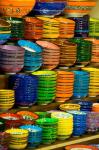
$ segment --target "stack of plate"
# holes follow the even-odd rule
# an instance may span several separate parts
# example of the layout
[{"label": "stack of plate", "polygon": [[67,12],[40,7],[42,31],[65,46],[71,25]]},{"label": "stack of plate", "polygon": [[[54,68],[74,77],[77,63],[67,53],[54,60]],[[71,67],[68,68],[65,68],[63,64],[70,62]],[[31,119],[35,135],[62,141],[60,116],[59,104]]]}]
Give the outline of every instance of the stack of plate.
[{"label": "stack of plate", "polygon": [[74,78],[74,74],[72,72],[68,72],[60,70],[61,71],[57,71],[57,84],[56,89],[57,87],[56,94],[56,100],[55,98],[56,102],[64,102],[70,99],[70,96],[71,98],[73,94],[73,90]]},{"label": "stack of plate", "polygon": [[51,0],[53,1],[47,0],[48,1],[41,0],[37,0],[37,2],[33,10],[34,14],[37,15],[52,16],[58,15],[62,13],[64,10],[66,6],[66,1],[64,0],[65,1],[61,0],[55,0],[57,1]]},{"label": "stack of plate", "polygon": [[15,90],[15,102],[17,106],[25,107],[28,106],[26,107],[33,105],[35,102],[36,104],[37,96],[38,80],[39,79],[35,76],[28,75],[22,74],[15,74],[17,75],[10,76],[9,81],[9,86],[13,89]]},{"label": "stack of plate", "polygon": [[66,104],[61,104],[59,108],[61,109],[59,110],[65,111],[69,111],[74,110],[79,111],[80,109],[80,105],[78,104],[74,104],[68,103]]},{"label": "stack of plate", "polygon": [[28,111],[20,111],[16,113],[21,116],[22,116],[23,120],[22,121],[22,125],[30,125],[34,124],[36,119],[38,119],[38,115],[35,113]]},{"label": "stack of plate", "polygon": [[14,105],[15,101],[14,90],[8,90],[4,89],[3,91],[1,88],[0,93],[0,111],[4,111],[5,109],[5,111],[11,109]]},{"label": "stack of plate", "polygon": [[57,75],[55,71],[49,71],[45,70],[47,71],[41,70],[43,71],[38,71],[31,74],[36,75],[37,75],[39,80],[38,89],[37,103],[41,105],[46,105],[50,103],[55,99],[56,93],[56,89]]},{"label": "stack of plate", "polygon": [[19,40],[18,43],[18,45],[25,49],[25,53],[24,64],[24,70],[28,72],[34,71],[39,69],[41,67],[42,63],[42,48],[36,44],[30,41],[26,40]]},{"label": "stack of plate", "polygon": [[75,76],[74,86],[73,97],[76,98],[86,97],[88,95],[89,87],[90,76],[88,72],[82,71],[73,71],[73,72]]},{"label": "stack of plate", "polygon": [[20,126],[20,129],[24,129],[29,131],[28,144],[29,149],[30,148],[34,148],[38,146],[39,146],[40,142],[41,144],[42,138],[42,128],[38,127],[40,126],[28,125],[23,125],[25,126]]},{"label": "stack of plate", "polygon": [[98,68],[94,68],[86,67],[87,68],[83,68],[83,70],[88,71],[90,74],[90,78],[89,91],[89,96],[91,97],[95,97],[99,95],[99,69]]},{"label": "stack of plate", "polygon": [[39,17],[37,18],[43,21],[43,38],[58,38],[59,36],[59,32],[60,34],[59,29],[59,25],[60,27],[59,21],[58,21],[54,18],[43,17]]},{"label": "stack of plate", "polygon": [[21,124],[22,117],[20,115],[11,113],[4,113],[0,115],[0,117],[4,119],[5,120],[5,124],[6,128],[16,128],[20,126]]},{"label": "stack of plate", "polygon": [[73,136],[80,136],[84,134],[85,134],[87,127],[86,123],[87,121],[87,114],[85,112],[79,111],[68,111],[69,113],[73,115],[73,124],[74,122],[73,131]]},{"label": "stack of plate", "polygon": [[16,46],[8,45],[0,45],[0,69],[6,73],[16,73],[22,70],[24,63],[24,49],[20,47]]},{"label": "stack of plate", "polygon": [[90,37],[94,37],[99,38],[99,20],[94,18],[90,18],[89,25],[89,35]]},{"label": "stack of plate", "polygon": [[43,30],[43,21],[35,17],[25,17],[24,20],[25,31],[24,34],[25,39],[31,39],[29,40],[36,39],[41,39],[42,38]]},{"label": "stack of plate", "polygon": [[92,104],[94,104],[90,101],[83,100],[85,101],[78,100],[80,101],[76,101],[78,102],[76,103],[80,105],[80,110],[83,111],[87,111],[85,112],[92,111]]},{"label": "stack of plate", "polygon": [[53,118],[57,118],[58,120],[58,139],[62,140],[67,139],[70,137],[73,131],[73,116],[71,114],[63,112],[52,112],[51,117]]},{"label": "stack of plate", "polygon": [[45,144],[50,144],[55,142],[57,137],[57,132],[58,120],[54,118],[41,118],[43,119],[38,119],[36,122],[37,125],[39,126],[43,129],[42,136],[42,143]]},{"label": "stack of plate", "polygon": [[60,17],[59,18],[55,18],[59,23],[59,38],[73,38],[74,36],[75,26],[75,22],[69,19],[64,18]]},{"label": "stack of plate", "polygon": [[75,21],[76,24],[75,29],[75,37],[81,37],[85,38],[88,37],[89,31],[88,24],[89,26],[89,17],[88,16],[84,16],[82,17],[72,17],[68,19],[70,19],[74,21]]},{"label": "stack of plate", "polygon": [[8,146],[10,141],[10,134],[4,132],[0,132],[0,150],[8,150]]},{"label": "stack of plate", "polygon": [[92,110],[95,112],[99,113],[99,103],[94,103],[92,107]]},{"label": "stack of plate", "polygon": [[65,150],[97,150],[99,149],[93,146],[85,145],[70,145],[72,146],[67,146],[66,145]]},{"label": "stack of plate", "polygon": [[10,38],[11,34],[11,27],[10,23],[9,23],[2,19],[0,19],[0,44],[3,44],[4,43]]},{"label": "stack of plate", "polygon": [[77,63],[82,65],[86,65],[91,61],[91,57],[92,53],[91,50],[92,52],[92,42],[91,41],[87,41],[81,38],[72,38],[74,39],[70,39],[70,41],[77,44]]},{"label": "stack of plate", "polygon": [[[92,131],[92,133],[95,132],[99,131],[99,112],[89,112],[87,115],[87,131],[91,133]],[[99,110],[99,107],[98,108]]]},{"label": "stack of plate", "polygon": [[67,0],[67,8],[66,6],[65,12],[68,18],[69,17],[81,17],[85,15],[90,13],[91,9],[96,5],[96,0]]},{"label": "stack of plate", "polygon": [[[4,131],[5,127],[5,120],[0,117],[0,132]],[[1,138],[1,134],[0,136]],[[0,144],[1,144],[1,143],[0,142]]]},{"label": "stack of plate", "polygon": [[43,51],[42,55],[43,61],[42,68],[44,69],[51,70],[55,68],[59,65],[60,55],[60,48],[56,45],[50,42],[44,41],[36,41],[36,43],[42,47],[43,47]]},{"label": "stack of plate", "polygon": [[25,149],[28,143],[28,131],[23,129],[21,129],[15,128],[17,129],[13,128],[11,129],[9,129],[5,131],[5,132],[10,134],[11,138],[9,146],[9,149],[17,149],[15,150],[20,149],[18,150],[22,149]]},{"label": "stack of plate", "polygon": [[24,23],[22,18],[18,18],[8,17],[3,18],[9,23],[11,24],[11,40],[15,40],[22,39],[24,36]]}]

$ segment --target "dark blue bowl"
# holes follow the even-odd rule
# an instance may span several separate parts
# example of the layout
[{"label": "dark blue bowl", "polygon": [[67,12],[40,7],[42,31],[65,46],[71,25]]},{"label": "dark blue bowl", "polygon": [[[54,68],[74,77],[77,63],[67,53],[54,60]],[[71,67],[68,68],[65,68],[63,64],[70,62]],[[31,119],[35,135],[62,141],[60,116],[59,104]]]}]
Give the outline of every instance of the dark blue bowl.
[{"label": "dark blue bowl", "polygon": [[49,15],[47,16],[53,15],[57,15],[61,14],[64,10],[66,6],[66,3],[64,2],[37,2],[33,10],[35,15]]}]

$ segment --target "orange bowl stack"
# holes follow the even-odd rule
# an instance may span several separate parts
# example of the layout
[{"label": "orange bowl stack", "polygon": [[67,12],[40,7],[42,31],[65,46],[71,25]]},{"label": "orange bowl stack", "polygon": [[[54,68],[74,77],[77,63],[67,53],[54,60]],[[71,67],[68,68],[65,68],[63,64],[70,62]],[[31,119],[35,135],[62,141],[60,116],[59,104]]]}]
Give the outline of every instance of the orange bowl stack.
[{"label": "orange bowl stack", "polygon": [[42,38],[43,30],[43,21],[35,17],[25,17],[24,20],[25,27],[25,31],[24,35],[25,39],[29,39],[27,40],[31,39],[29,40],[36,39],[41,39]]},{"label": "orange bowl stack", "polygon": [[75,22],[69,19],[64,18],[60,17],[55,19],[59,22],[59,30],[60,34],[59,32],[59,38],[73,38],[74,36],[75,26]]},{"label": "orange bowl stack", "polygon": [[57,71],[57,75],[58,73],[57,78],[57,83],[56,90],[57,88],[56,93],[56,102],[64,102],[70,99],[70,98],[73,94],[73,88],[74,78],[74,74],[71,72],[64,71],[60,70],[61,71]]},{"label": "orange bowl stack", "polygon": [[44,41],[36,41],[36,43],[42,47],[43,47],[43,51],[42,55],[43,59],[43,64],[42,68],[45,69],[51,70],[57,67],[59,63],[60,55],[60,48],[56,45],[50,42]]}]

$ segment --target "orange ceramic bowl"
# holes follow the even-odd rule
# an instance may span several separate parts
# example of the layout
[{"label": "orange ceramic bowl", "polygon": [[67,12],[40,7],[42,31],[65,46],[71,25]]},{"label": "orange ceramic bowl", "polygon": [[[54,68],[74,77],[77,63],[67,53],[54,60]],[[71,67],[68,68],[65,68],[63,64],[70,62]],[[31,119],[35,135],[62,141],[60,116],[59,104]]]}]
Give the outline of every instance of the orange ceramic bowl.
[{"label": "orange ceramic bowl", "polygon": [[36,0],[0,0],[0,14],[4,16],[17,17],[18,18],[19,17],[20,18],[28,14],[33,8],[35,4]]}]

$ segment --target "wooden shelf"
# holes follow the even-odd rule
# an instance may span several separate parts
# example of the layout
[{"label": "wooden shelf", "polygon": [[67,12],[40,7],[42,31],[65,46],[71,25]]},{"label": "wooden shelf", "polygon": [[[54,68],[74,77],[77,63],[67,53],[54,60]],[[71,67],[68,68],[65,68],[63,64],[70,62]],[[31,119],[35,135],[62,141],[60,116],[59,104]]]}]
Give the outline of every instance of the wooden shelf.
[{"label": "wooden shelf", "polygon": [[[32,107],[26,108],[14,108],[6,112],[8,112],[15,113],[21,110],[26,110],[34,112],[37,111],[47,111],[55,109],[59,109],[59,107],[61,103],[53,102],[53,103],[46,105],[33,105]],[[99,96],[95,97],[88,97],[81,99],[84,100],[89,100],[93,102],[95,102],[99,101]],[[73,99],[71,100],[69,100],[64,103],[71,103],[75,102]]]},{"label": "wooden shelf", "polygon": [[[75,144],[85,144],[87,141],[87,143],[90,142],[90,144],[99,144],[99,138],[99,134],[95,134],[93,135],[85,135],[81,137],[74,137],[64,141],[57,141],[54,143],[50,145],[42,145],[35,149],[36,150],[53,150],[60,149],[58,150],[64,149],[65,146]],[[95,141],[93,140],[98,141],[98,143],[93,143],[90,141]]]}]

